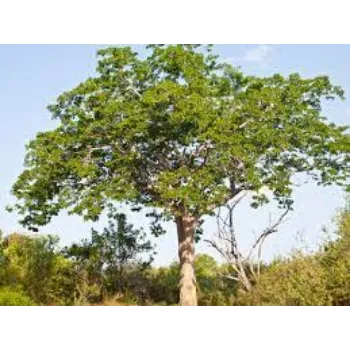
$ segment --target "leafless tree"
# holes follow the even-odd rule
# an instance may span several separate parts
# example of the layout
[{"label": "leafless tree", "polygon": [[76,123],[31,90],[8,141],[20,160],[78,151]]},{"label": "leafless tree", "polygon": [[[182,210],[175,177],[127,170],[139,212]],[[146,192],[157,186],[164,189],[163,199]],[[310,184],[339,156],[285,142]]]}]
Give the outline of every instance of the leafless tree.
[{"label": "leafless tree", "polygon": [[285,209],[276,221],[272,221],[271,215],[269,219],[269,225],[258,235],[248,251],[248,253],[244,254],[238,245],[234,222],[234,210],[245,197],[248,193],[243,193],[239,198],[223,207],[219,208],[218,212],[216,216],[217,231],[213,240],[204,240],[218,252],[227,263],[232,267],[234,273],[224,277],[238,281],[246,291],[250,291],[252,288],[252,282],[259,276],[261,269],[262,257],[261,259],[263,245],[268,237],[272,234],[277,232],[280,225],[284,222],[286,217],[290,210],[290,208]]}]

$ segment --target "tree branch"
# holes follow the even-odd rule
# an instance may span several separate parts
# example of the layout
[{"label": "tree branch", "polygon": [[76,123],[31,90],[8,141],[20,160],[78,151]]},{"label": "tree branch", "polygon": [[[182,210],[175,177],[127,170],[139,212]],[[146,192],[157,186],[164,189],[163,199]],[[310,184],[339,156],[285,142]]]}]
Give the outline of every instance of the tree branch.
[{"label": "tree branch", "polygon": [[250,260],[256,248],[258,248],[259,252],[258,253],[258,258],[262,257],[261,256],[261,248],[263,244],[267,237],[273,233],[277,232],[277,229],[280,224],[284,221],[284,219],[288,214],[291,208],[287,208],[280,216],[276,222],[265,229],[256,240],[252,246],[249,253],[247,257],[248,260]]},{"label": "tree branch", "polygon": [[[210,240],[204,240],[208,244],[218,252],[232,268],[235,272],[237,276],[230,276],[231,279],[238,280],[248,292],[252,287],[252,276],[254,280],[259,276],[261,268],[261,257],[263,245],[269,235],[276,232],[279,226],[283,223],[285,218],[291,209],[287,208],[274,223],[270,224],[259,236],[255,241],[249,251],[248,255],[244,256],[239,249],[234,228],[233,211],[242,200],[246,197],[247,193],[243,193],[241,197],[236,199],[233,203],[229,203],[224,207],[228,210],[228,214],[223,218],[222,207],[219,208],[216,218],[217,224],[217,231],[218,241]],[[253,260],[253,256],[256,251],[256,254],[257,261]]]}]

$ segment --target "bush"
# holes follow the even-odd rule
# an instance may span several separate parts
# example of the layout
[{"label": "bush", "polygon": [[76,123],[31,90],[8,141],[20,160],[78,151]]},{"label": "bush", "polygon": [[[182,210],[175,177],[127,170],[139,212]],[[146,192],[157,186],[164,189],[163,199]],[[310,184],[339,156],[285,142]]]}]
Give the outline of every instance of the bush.
[{"label": "bush", "polygon": [[35,305],[33,301],[23,292],[19,290],[8,288],[10,287],[4,287],[0,288],[0,306],[31,306]]},{"label": "bush", "polygon": [[349,205],[340,211],[336,219],[337,229],[335,233],[335,239],[324,242],[319,251],[311,255],[306,255],[302,253],[295,254],[289,259],[278,260],[268,265],[264,271],[259,277],[252,291],[248,292],[239,291],[235,303],[239,305],[329,305],[337,306],[350,305],[350,203]]},{"label": "bush", "polygon": [[74,268],[74,263],[63,257],[58,254],[56,254],[53,260],[52,267],[50,271],[50,275],[42,289],[42,301],[47,304],[54,305],[74,305],[74,298],[76,290],[77,280],[76,272]]},{"label": "bush", "polygon": [[3,242],[2,232],[0,229],[0,286],[7,283],[8,281],[7,270],[7,259],[4,253]]},{"label": "bush", "polygon": [[256,284],[251,292],[239,291],[236,301],[237,305],[269,305],[292,306],[304,306],[331,305],[331,299],[327,291],[326,273],[322,267],[317,256],[306,256],[299,254],[289,259],[276,261],[269,266],[259,277]]},{"label": "bush", "polygon": [[236,282],[226,278],[226,266],[220,266],[214,258],[206,254],[198,254],[195,260],[195,267],[197,283],[198,299],[198,304],[201,306],[221,306],[232,305],[233,301],[232,297],[236,290]]},{"label": "bush", "polygon": [[163,303],[166,305],[171,305],[178,304],[179,296],[179,289],[178,285],[179,281],[179,265],[176,261],[167,267],[153,268],[150,272],[148,276],[148,284],[149,298],[155,303]]},{"label": "bush", "polygon": [[[234,281],[229,280],[224,277],[225,274],[222,267],[212,257],[205,254],[199,254],[195,260],[195,266],[197,283],[198,299],[198,304],[202,306],[211,305],[232,305],[233,301],[232,296],[236,290]],[[148,302],[159,305],[177,305],[179,300],[179,264],[175,262],[168,267],[152,268],[143,282],[148,298]]]},{"label": "bush", "polygon": [[2,254],[5,259],[5,264],[3,269],[0,268],[0,275],[4,275],[6,285],[14,287],[19,287],[26,292],[27,295],[38,304],[55,305],[61,305],[72,304],[74,299],[75,277],[74,264],[58,253],[58,239],[53,236],[31,236],[16,234],[10,234],[2,244]]},{"label": "bush", "polygon": [[321,254],[321,263],[326,275],[327,290],[332,300],[332,304],[336,306],[350,305],[350,205],[340,212],[337,218],[337,236],[336,240],[324,244]]}]

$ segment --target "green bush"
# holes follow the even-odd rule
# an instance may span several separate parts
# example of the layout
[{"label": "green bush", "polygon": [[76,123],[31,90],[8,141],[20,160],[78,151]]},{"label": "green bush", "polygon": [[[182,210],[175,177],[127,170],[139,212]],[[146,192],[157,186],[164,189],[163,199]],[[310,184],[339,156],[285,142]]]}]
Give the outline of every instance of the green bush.
[{"label": "green bush", "polygon": [[35,305],[33,301],[23,292],[19,290],[14,289],[7,287],[4,287],[0,288],[0,306],[31,306]]},{"label": "green bush", "polygon": [[223,265],[219,265],[214,258],[206,254],[198,254],[195,260],[195,267],[197,284],[198,298],[198,304],[201,306],[221,306],[232,305],[233,294],[236,292],[236,282],[228,279],[226,276],[227,272],[227,267]]},{"label": "green bush", "polygon": [[236,300],[236,304],[241,305],[265,305],[296,306],[331,305],[331,299],[327,290],[326,277],[326,273],[322,267],[319,260],[316,256],[305,256],[300,253],[289,259],[280,260],[273,263],[260,275],[252,291],[249,292],[239,291]]},{"label": "green bush", "polygon": [[5,243],[4,245],[5,240],[2,232],[0,229],[0,287],[8,284],[9,280],[8,265],[8,259],[5,253]]},{"label": "green bush", "polygon": [[332,300],[332,305],[338,306],[345,305],[350,305],[350,205],[340,212],[337,218],[337,236],[335,240],[325,243],[321,252],[321,263],[326,275],[327,290]]},{"label": "green bush", "polygon": [[75,279],[74,264],[58,253],[58,238],[48,235],[45,236],[41,235],[34,236],[15,234],[10,234],[2,244],[2,254],[4,258],[3,268],[0,267],[0,278],[3,274],[5,285],[13,287],[20,287],[33,300],[38,304],[53,305],[68,305],[73,304],[74,299]]},{"label": "green bush", "polygon": [[[224,269],[227,268],[218,264],[213,257],[204,254],[199,254],[195,260],[195,267],[197,284],[198,300],[198,304],[202,306],[211,305],[232,305],[233,301],[233,295],[236,289],[236,283],[226,278]],[[152,268],[142,282],[146,290],[145,294],[148,298],[148,302],[159,305],[178,305],[179,291],[179,263],[173,262],[170,266],[166,267]]]}]

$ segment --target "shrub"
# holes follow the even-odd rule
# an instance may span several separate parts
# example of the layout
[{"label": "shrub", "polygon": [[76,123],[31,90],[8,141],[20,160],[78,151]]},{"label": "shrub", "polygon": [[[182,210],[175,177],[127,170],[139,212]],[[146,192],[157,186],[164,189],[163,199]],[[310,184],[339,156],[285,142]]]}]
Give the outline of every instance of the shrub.
[{"label": "shrub", "polygon": [[3,243],[3,254],[6,259],[5,272],[7,286],[21,287],[32,300],[39,304],[59,305],[72,304],[74,299],[74,295],[75,281],[73,264],[62,256],[58,251],[58,238],[49,235],[45,236],[41,235],[34,236],[15,234],[10,234]]},{"label": "shrub", "polygon": [[328,242],[324,244],[321,254],[321,263],[326,275],[327,290],[332,300],[332,304],[336,306],[339,305],[350,305],[350,205],[340,212],[337,218],[337,238],[333,241]]},{"label": "shrub", "polygon": [[232,305],[232,296],[236,290],[236,283],[233,281],[226,278],[225,266],[220,266],[214,258],[206,254],[198,254],[195,260],[195,267],[197,279],[198,303],[201,306],[209,306],[214,305],[219,306]]},{"label": "shrub", "polygon": [[237,305],[270,305],[293,306],[331,305],[331,299],[327,293],[326,274],[317,256],[306,256],[299,254],[289,259],[276,261],[269,266],[259,277],[256,284],[251,292],[239,291],[236,301]]},{"label": "shrub", "polygon": [[[233,301],[232,296],[236,290],[234,281],[229,280],[224,277],[225,273],[222,271],[223,267],[218,264],[213,257],[203,254],[199,254],[195,260],[195,267],[197,279],[198,304],[202,306],[209,305],[232,305]],[[179,278],[179,264],[175,262],[168,267],[155,268],[151,269],[146,282],[148,282],[148,296],[152,303],[167,305],[176,305],[180,301],[178,296],[179,290],[178,280]]]},{"label": "shrub", "polygon": [[13,289],[9,287],[4,287],[0,288],[0,306],[31,306],[35,305],[33,301],[22,291],[21,290]]}]

